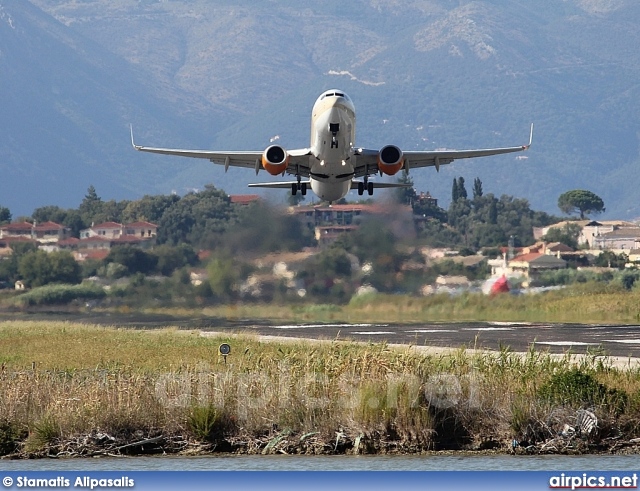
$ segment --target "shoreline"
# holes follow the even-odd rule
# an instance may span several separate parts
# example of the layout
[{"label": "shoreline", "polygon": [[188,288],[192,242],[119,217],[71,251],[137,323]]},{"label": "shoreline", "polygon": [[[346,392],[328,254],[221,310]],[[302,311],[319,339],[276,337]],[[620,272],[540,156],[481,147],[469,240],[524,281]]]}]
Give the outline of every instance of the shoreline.
[{"label": "shoreline", "polygon": [[16,452],[0,456],[0,460],[61,459],[83,459],[109,457],[174,456],[256,456],[265,455],[326,456],[386,456],[390,455],[407,456],[497,456],[515,455],[524,456],[559,455],[640,455],[640,438],[629,440],[592,443],[579,438],[561,436],[533,445],[514,447],[512,443],[487,440],[473,447],[437,449],[420,447],[407,442],[372,439],[359,435],[354,439],[344,434],[334,441],[326,441],[315,438],[301,435],[283,431],[259,437],[246,435],[210,443],[189,439],[187,435],[160,435],[140,440],[134,439],[118,439],[102,432],[76,436],[72,439],[56,441],[37,452]]}]

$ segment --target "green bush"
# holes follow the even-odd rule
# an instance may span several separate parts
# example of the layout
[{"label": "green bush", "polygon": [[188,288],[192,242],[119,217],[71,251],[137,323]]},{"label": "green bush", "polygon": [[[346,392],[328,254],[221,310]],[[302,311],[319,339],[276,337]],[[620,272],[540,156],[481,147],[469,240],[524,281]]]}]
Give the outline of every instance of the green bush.
[{"label": "green bush", "polygon": [[25,450],[28,452],[36,452],[42,450],[55,439],[60,437],[60,426],[53,416],[46,416],[34,424],[30,430],[30,434],[25,443]]},{"label": "green bush", "polygon": [[14,452],[17,448],[20,437],[20,432],[13,423],[5,420],[0,422],[0,456],[7,455]]},{"label": "green bush", "polygon": [[187,426],[189,430],[196,438],[200,440],[214,443],[223,439],[225,434],[233,430],[234,426],[233,418],[225,415],[224,410],[219,409],[212,404],[205,405],[196,405],[192,406],[187,416]]},{"label": "green bush", "polygon": [[88,284],[72,285],[61,284],[49,285],[33,289],[15,298],[15,302],[23,307],[41,305],[65,304],[75,300],[87,300],[104,298],[106,294],[103,288],[97,285],[89,283]]},{"label": "green bush", "polygon": [[574,406],[584,407],[589,406],[604,406],[618,414],[623,412],[628,402],[628,395],[621,390],[608,388],[597,381],[593,375],[584,372],[577,368],[554,374],[545,384],[540,387],[538,394],[541,399],[553,405]]}]

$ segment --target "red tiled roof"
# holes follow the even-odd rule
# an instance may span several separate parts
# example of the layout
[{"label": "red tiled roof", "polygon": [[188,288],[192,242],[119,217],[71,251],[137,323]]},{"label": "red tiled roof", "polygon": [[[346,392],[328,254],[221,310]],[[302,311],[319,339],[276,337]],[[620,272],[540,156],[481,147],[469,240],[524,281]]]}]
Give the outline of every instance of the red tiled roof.
[{"label": "red tiled roof", "polygon": [[199,250],[197,254],[199,260],[202,261],[206,260],[207,259],[211,256],[212,252],[213,251],[207,250]]},{"label": "red tiled roof", "polygon": [[37,231],[44,230],[62,230],[65,228],[64,226],[54,222],[49,221],[41,223],[37,223],[35,228]]},{"label": "red tiled roof", "polygon": [[149,228],[149,227],[153,228],[157,228],[157,225],[150,222],[144,221],[139,221],[137,222],[129,223],[125,225],[125,227],[132,228]]},{"label": "red tiled roof", "polygon": [[259,195],[253,194],[247,194],[245,195],[231,195],[229,196],[231,203],[236,204],[248,204],[252,202],[254,202],[260,199]]},{"label": "red tiled roof", "polygon": [[545,254],[539,253],[527,253],[529,254],[524,254],[517,256],[512,259],[512,261],[525,262],[530,262],[538,258],[543,256]]},{"label": "red tiled roof", "polygon": [[89,228],[94,229],[111,229],[115,228],[119,229],[122,228],[122,225],[115,222],[103,222],[105,223],[98,224],[91,227]]},{"label": "red tiled roof", "polygon": [[100,236],[93,236],[84,238],[78,240],[78,243],[81,244],[89,242],[110,242],[110,239]]},{"label": "red tiled roof", "polygon": [[57,242],[58,245],[63,247],[66,246],[70,246],[77,245],[80,241],[80,239],[73,237],[66,239]]},{"label": "red tiled roof", "polygon": [[32,224],[28,222],[15,222],[8,224],[1,227],[3,230],[10,231],[31,231],[33,228],[33,224]]}]

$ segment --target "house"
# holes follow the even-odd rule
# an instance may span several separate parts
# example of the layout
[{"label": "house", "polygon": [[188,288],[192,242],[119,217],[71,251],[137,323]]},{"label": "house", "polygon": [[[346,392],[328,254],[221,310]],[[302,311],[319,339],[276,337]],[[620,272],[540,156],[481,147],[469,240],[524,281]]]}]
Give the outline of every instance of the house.
[{"label": "house", "polygon": [[[157,235],[157,225],[146,221],[139,221],[126,224],[121,224],[114,222],[105,222],[80,231],[80,237],[81,241],[94,238],[100,238],[112,241],[119,241],[119,243],[127,243],[139,245],[148,241],[153,242]],[[82,247],[83,243],[77,246]]]},{"label": "house", "polygon": [[597,237],[610,233],[617,229],[629,227],[636,227],[636,225],[630,222],[617,220],[612,221],[591,221],[584,226],[578,238],[578,244],[581,245],[586,244],[593,249],[597,249],[595,242]]},{"label": "house", "polygon": [[629,263],[633,265],[640,265],[640,248],[636,249],[633,249],[629,251],[628,258]]},{"label": "house", "polygon": [[357,203],[353,204],[343,204],[308,206],[297,206],[289,208],[289,212],[299,218],[306,227],[315,230],[316,239],[323,244],[329,243],[336,239],[341,233],[350,232],[357,229],[364,219],[369,216],[383,216],[388,222],[394,235],[399,236],[406,235],[408,230],[414,233],[412,208],[408,206],[369,204]]},{"label": "house", "polygon": [[640,249],[640,227],[636,226],[630,226],[626,227],[616,227],[612,231],[593,237],[593,249],[609,250],[619,253],[623,252],[628,253],[631,249]]},{"label": "house", "polygon": [[520,274],[525,277],[533,279],[543,272],[551,270],[564,269],[567,267],[566,261],[554,256],[538,252],[532,252],[534,253],[522,254],[513,258],[508,264],[508,269],[514,274]]},{"label": "house", "polygon": [[6,225],[0,226],[0,239],[21,238],[26,238],[36,240],[41,243],[50,243],[66,239],[69,234],[69,229],[63,225],[58,224],[54,222],[48,221],[43,223],[17,222],[11,223]]},{"label": "house", "polygon": [[260,200],[259,195],[253,194],[244,194],[242,195],[229,195],[230,200],[232,204],[235,204],[241,206],[247,206],[251,204]]},{"label": "house", "polygon": [[358,226],[354,225],[336,225],[332,226],[321,226],[315,227],[315,237],[320,247],[328,245],[332,243],[340,236],[345,233],[354,232],[352,231],[357,230]]},{"label": "house", "polygon": [[97,225],[92,225],[89,229],[85,229],[80,231],[80,239],[84,239],[94,237],[100,237],[109,239],[114,238],[120,237],[123,233],[123,225],[119,224],[115,222],[104,222]]},{"label": "house", "polygon": [[140,222],[129,223],[124,226],[124,231],[123,235],[128,236],[133,236],[143,238],[149,238],[156,237],[157,233],[157,225],[146,221],[138,221]]}]

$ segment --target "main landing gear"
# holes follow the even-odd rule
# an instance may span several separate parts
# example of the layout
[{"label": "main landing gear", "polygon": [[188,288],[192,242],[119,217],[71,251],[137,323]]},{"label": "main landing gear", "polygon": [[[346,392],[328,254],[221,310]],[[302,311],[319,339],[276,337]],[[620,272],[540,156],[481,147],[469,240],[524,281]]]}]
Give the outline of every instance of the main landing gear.
[{"label": "main landing gear", "polygon": [[358,195],[363,195],[365,190],[366,189],[369,196],[373,195],[373,183],[366,180],[364,181],[366,182],[358,182]]},{"label": "main landing gear", "polygon": [[302,183],[298,182],[296,183],[292,183],[291,188],[291,192],[292,196],[296,196],[296,195],[298,191],[299,190],[302,196],[305,196],[307,191],[307,183]]}]

